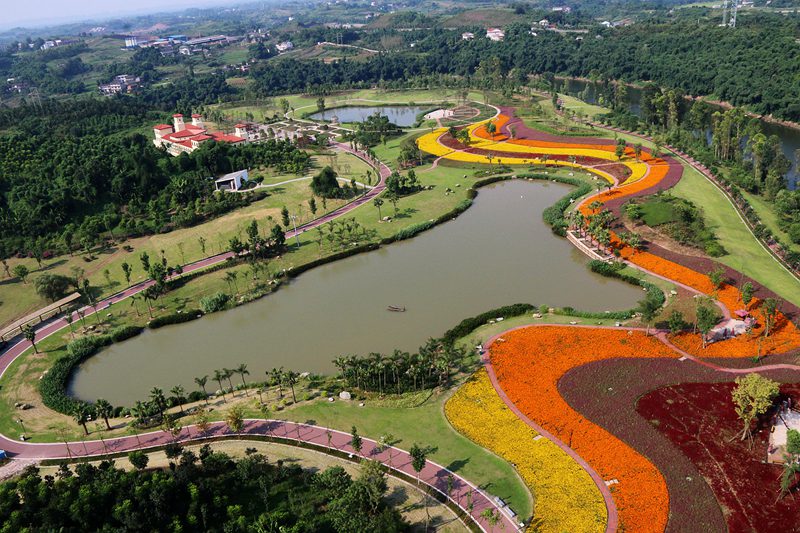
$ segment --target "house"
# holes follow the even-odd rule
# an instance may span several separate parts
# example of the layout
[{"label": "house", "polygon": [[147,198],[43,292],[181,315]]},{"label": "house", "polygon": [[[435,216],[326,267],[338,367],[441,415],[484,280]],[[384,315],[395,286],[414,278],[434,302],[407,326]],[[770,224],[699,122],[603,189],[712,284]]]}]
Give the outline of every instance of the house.
[{"label": "house", "polygon": [[138,46],[138,41],[137,37],[133,36],[131,36],[125,38],[125,44],[126,48],[134,48]]},{"label": "house", "polygon": [[496,42],[504,39],[505,35],[503,29],[493,28],[489,28],[486,33],[486,37],[491,40]]},{"label": "house", "polygon": [[279,53],[285,52],[294,48],[293,42],[289,41],[283,41],[285,42],[277,43],[276,47]]},{"label": "house", "polygon": [[245,136],[234,135],[208,130],[203,123],[202,115],[192,113],[192,124],[184,124],[183,114],[174,114],[173,119],[173,125],[161,124],[154,126],[154,145],[160,148],[164,148],[172,155],[179,155],[183,153],[191,153],[203,143],[210,140],[235,144],[248,142],[249,137],[245,131],[237,127],[236,131],[240,133],[244,132]]},{"label": "house", "polygon": [[178,50],[180,55],[190,56],[192,54],[192,50],[189,46],[183,45],[184,46],[180,46]]},{"label": "house", "polygon": [[123,74],[117,76],[110,82],[106,84],[101,84],[97,87],[103,95],[111,95],[121,93],[131,93],[139,84],[141,79],[132,75]]},{"label": "house", "polygon": [[550,23],[548,19],[543,19],[538,22],[538,24],[539,26],[544,28],[549,27]]},{"label": "house", "polygon": [[461,36],[462,40],[467,40],[465,41],[473,40],[475,37],[474,33],[470,32],[463,32]]},{"label": "house", "polygon": [[215,180],[215,189],[218,191],[239,191],[242,185],[248,181],[248,171],[247,169],[227,174]]}]

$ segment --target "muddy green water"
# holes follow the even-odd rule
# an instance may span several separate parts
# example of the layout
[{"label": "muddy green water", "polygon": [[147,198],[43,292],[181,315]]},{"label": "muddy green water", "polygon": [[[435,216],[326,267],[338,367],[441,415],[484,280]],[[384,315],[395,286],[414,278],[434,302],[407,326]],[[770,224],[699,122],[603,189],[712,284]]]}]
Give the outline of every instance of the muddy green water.
[{"label": "muddy green water", "polygon": [[[265,371],[278,365],[299,371],[333,372],[332,360],[339,355],[417,349],[427,338],[439,335],[465,318],[499,306],[520,302],[565,306],[597,311],[631,308],[642,295],[641,289],[591,273],[586,266],[588,260],[564,239],[556,237],[542,221],[541,212],[568,192],[568,186],[552,183],[513,181],[482,188],[473,206],[459,217],[412,239],[309,271],[275,293],[256,302],[195,321],[148,332],[100,352],[80,367],[72,382],[71,393],[83,399],[105,398],[113,403],[129,405],[145,397],[154,385],[166,389],[181,383],[188,391],[196,388],[192,377],[213,374],[213,370],[248,363],[250,381],[263,379]],[[387,305],[406,306],[406,313],[387,312]],[[217,385],[210,381],[207,388],[212,391]]]}]

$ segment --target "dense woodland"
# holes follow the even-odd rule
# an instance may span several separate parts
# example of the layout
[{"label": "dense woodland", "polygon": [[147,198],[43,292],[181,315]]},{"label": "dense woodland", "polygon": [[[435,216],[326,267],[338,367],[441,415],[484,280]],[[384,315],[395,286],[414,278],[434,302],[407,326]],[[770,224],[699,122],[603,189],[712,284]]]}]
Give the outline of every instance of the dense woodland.
[{"label": "dense woodland", "polygon": [[41,110],[17,109],[0,112],[0,127],[9,127],[9,133],[0,136],[0,241],[7,255],[14,252],[30,252],[38,248],[72,249],[76,247],[91,248],[105,231],[111,236],[136,235],[167,231],[175,227],[185,227],[249,202],[249,196],[215,195],[210,177],[243,168],[270,166],[285,172],[300,172],[306,168],[309,156],[288,141],[273,140],[240,146],[209,142],[191,154],[173,157],[153,145],[150,137],[139,133],[125,133],[136,127],[148,130],[151,125],[165,120],[164,115],[137,99],[119,98],[103,100],[88,100],[62,104],[50,103]]},{"label": "dense woodland", "polygon": [[[641,24],[611,29],[597,28],[577,37],[541,30],[532,35],[528,26],[514,25],[507,30],[505,41],[497,43],[487,39],[461,40],[461,31],[427,30],[400,32],[405,42],[415,42],[415,49],[376,56],[364,61],[345,60],[333,63],[276,60],[258,65],[253,72],[256,88],[263,96],[279,92],[332,90],[342,86],[361,86],[381,81],[390,82],[421,76],[446,74],[469,78],[474,76],[478,67],[486,58],[497,57],[500,62],[500,76],[524,80],[527,75],[548,73],[579,77],[609,78],[630,81],[650,81],[694,95],[712,95],[735,105],[746,105],[754,111],[794,120],[800,119],[800,87],[795,76],[800,69],[800,49],[795,42],[798,23],[796,17],[776,18],[760,23],[752,22],[736,29],[719,28],[709,23],[685,22]],[[473,86],[498,84],[500,79],[474,80]]]},{"label": "dense woodland", "polygon": [[340,467],[332,467],[317,473],[302,469],[298,464],[270,463],[267,457],[255,452],[237,461],[204,445],[199,455],[172,444],[166,451],[171,460],[169,470],[146,470],[148,457],[140,452],[131,453],[130,458],[136,469],[129,472],[116,468],[112,461],[103,461],[98,467],[84,462],[74,466],[74,471],[63,465],[55,476],[41,476],[36,467],[29,467],[20,478],[0,485],[0,531],[182,531],[237,532],[261,531],[310,532],[347,531],[390,533],[407,529],[399,514],[386,504],[387,482],[381,467],[370,461],[365,462],[355,480]]}]

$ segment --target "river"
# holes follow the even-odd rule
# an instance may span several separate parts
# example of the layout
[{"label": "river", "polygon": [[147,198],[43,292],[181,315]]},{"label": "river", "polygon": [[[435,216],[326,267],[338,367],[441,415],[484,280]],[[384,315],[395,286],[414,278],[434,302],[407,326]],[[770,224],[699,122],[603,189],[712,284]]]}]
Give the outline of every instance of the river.
[{"label": "river", "polygon": [[[797,150],[800,150],[800,130],[765,120],[760,120],[764,134],[768,136],[777,135],[781,142],[781,147],[784,154],[793,165],[786,175],[787,184],[790,189],[796,189],[800,180],[800,162],[796,158]],[[560,90],[592,104],[598,104],[598,95],[597,85],[593,83],[575,79],[564,80]],[[629,109],[634,115],[641,116],[641,100],[642,90],[635,87],[628,87],[627,97]],[[710,129],[706,134],[706,138],[710,140]],[[720,109],[719,106],[713,106]]]}]

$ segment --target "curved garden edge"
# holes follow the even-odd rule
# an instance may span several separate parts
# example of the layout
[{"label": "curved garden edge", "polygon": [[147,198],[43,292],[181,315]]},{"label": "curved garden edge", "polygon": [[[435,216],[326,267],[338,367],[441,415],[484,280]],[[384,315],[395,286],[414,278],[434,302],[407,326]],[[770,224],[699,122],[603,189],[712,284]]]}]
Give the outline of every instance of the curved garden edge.
[{"label": "curved garden edge", "polygon": [[[244,439],[265,440],[309,448],[339,457],[357,461],[357,453],[350,443],[351,436],[347,433],[314,425],[279,420],[245,419],[242,431],[232,432],[223,421],[210,424],[208,431],[201,434],[196,426],[185,426],[175,440],[165,431],[155,431],[144,434],[111,439],[60,443],[19,443],[0,436],[0,442],[18,459],[41,459],[51,461],[99,459],[110,456],[118,456],[134,450],[156,451],[173,442],[190,443],[228,439]],[[436,498],[449,506],[471,530],[487,531],[491,527],[482,513],[488,509],[498,513],[504,528],[509,531],[516,531],[519,526],[500,510],[496,502],[478,487],[439,464],[429,461],[418,475],[411,466],[411,456],[404,450],[393,447],[381,449],[376,441],[363,437],[362,458],[380,461],[386,467],[391,475],[410,482],[420,481],[433,490]],[[453,480],[453,490],[448,494],[447,484],[449,478]]]},{"label": "curved garden edge", "polygon": [[[564,211],[570,204],[570,200],[576,200],[591,192],[590,186],[576,179],[537,173],[520,173],[512,175],[491,176],[474,182],[467,191],[467,198],[450,211],[434,219],[404,228],[393,236],[382,239],[379,243],[368,244],[330,255],[293,268],[286,271],[287,278],[294,278],[313,268],[358,254],[376,250],[384,245],[413,237],[438,225],[456,218],[470,207],[480,188],[499,182],[514,179],[525,179],[541,181],[553,181],[576,187],[543,212],[545,222],[554,229],[554,233],[561,236],[555,229],[558,222]],[[198,261],[187,266],[179,280],[196,275],[201,275],[210,269],[224,268],[228,262],[236,258],[229,252]],[[147,288],[153,281],[145,281],[124,290],[98,303],[96,309],[98,313],[112,305]],[[14,361],[28,350],[30,343],[25,340],[21,340],[2,355],[13,354],[10,360],[0,360],[0,378]],[[54,319],[37,333],[37,343],[68,326],[64,319]],[[84,362],[85,360],[74,360],[65,376],[70,376],[76,366]],[[66,392],[66,382],[68,378],[65,382],[58,384],[69,401],[73,400]],[[304,231],[323,218],[298,228],[298,232]],[[90,307],[83,308],[86,317],[94,314],[94,309]],[[54,405],[46,404],[50,408],[69,416]],[[616,313],[630,315],[633,310],[624,310]],[[56,379],[57,375],[48,373],[46,377]],[[639,282],[643,286],[652,286],[646,282]],[[295,235],[287,232],[287,239]],[[325,220],[332,218],[333,212]],[[572,311],[581,313],[578,309]]]},{"label": "curved garden edge", "polygon": [[[603,496],[608,514],[607,533],[615,532],[619,525],[619,515],[610,490],[600,475],[575,451],[557,437],[534,422],[518,409],[502,388],[497,377],[489,355],[491,345],[498,339],[512,331],[534,327],[554,327],[549,324],[530,324],[509,329],[495,335],[485,342],[482,348],[481,356],[483,364],[497,393],[508,407],[523,421],[541,435],[555,444],[576,461],[590,476]],[[680,356],[680,361],[689,361],[718,372],[729,373],[734,375],[755,372],[765,372],[783,370],[800,371],[800,365],[784,364],[774,364],[743,368],[730,368],[718,365],[712,362],[703,360],[676,347],[669,341],[666,330],[655,330],[655,337]],[[621,328],[591,325],[561,325],[560,327],[583,329],[600,329],[645,331],[644,328]]]}]

